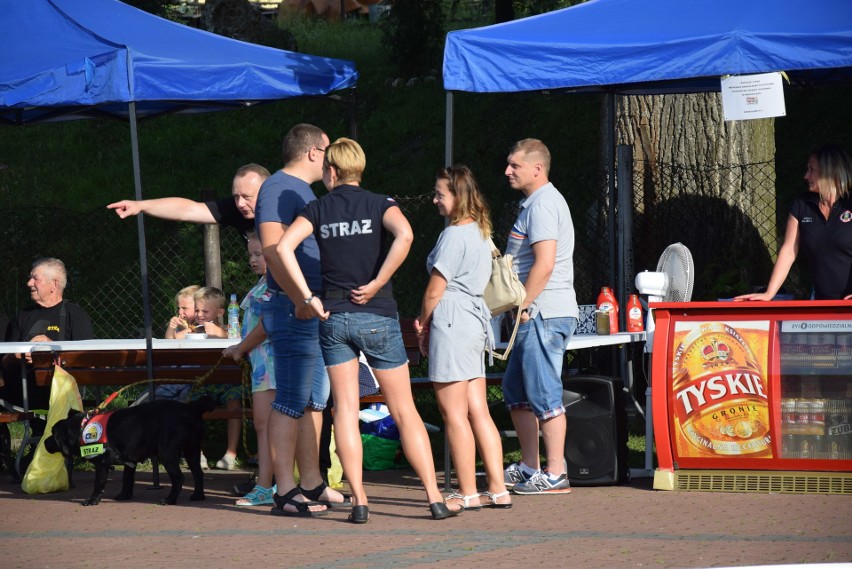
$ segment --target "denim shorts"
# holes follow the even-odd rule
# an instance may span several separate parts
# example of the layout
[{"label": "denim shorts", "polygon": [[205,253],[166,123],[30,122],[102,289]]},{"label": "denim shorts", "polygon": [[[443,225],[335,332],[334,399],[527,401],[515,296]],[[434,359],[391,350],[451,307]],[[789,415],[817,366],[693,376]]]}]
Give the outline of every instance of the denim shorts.
[{"label": "denim shorts", "polygon": [[329,319],[320,323],[320,345],[326,366],[334,366],[359,358],[359,352],[363,352],[370,367],[377,370],[393,369],[407,364],[408,360],[402,337],[401,328],[397,319],[370,313],[350,312],[332,313]]},{"label": "denim shorts", "polygon": [[509,359],[502,383],[504,403],[509,410],[518,409],[530,409],[541,421],[563,414],[565,410],[562,402],[563,390],[561,376],[565,350],[577,326],[577,319],[572,317],[562,317],[545,319],[538,315],[519,327],[514,347]]},{"label": "denim shorts", "polygon": [[268,291],[272,293],[263,298],[261,305],[262,322],[269,341],[270,356],[273,360],[276,385],[276,396],[272,406],[273,410],[297,419],[303,415],[306,408],[319,411],[326,407],[330,391],[330,385],[319,347],[319,319],[300,320],[295,317],[294,305],[283,292]]}]

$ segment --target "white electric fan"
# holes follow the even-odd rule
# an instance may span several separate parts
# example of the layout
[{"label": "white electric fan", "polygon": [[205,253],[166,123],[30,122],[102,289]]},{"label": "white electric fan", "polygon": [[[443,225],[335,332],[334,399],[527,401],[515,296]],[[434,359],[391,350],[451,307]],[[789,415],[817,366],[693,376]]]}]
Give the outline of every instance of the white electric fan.
[{"label": "white electric fan", "polygon": [[[691,253],[686,246],[679,242],[670,245],[665,249],[658,262],[656,272],[644,271],[636,275],[635,284],[638,294],[647,295],[649,304],[647,312],[645,352],[651,353],[653,349],[654,332],[655,328],[653,313],[650,302],[689,302],[692,296],[694,276],[694,266]],[[645,470],[631,470],[631,476],[653,476],[653,426],[651,410],[651,384],[649,372],[646,393],[645,420]]]}]

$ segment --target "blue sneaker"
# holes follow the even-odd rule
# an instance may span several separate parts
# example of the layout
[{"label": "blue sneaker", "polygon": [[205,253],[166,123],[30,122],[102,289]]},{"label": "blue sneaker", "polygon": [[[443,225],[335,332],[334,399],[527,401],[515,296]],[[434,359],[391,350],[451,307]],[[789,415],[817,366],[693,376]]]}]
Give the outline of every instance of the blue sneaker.
[{"label": "blue sneaker", "polygon": [[532,476],[528,474],[520,467],[520,462],[516,462],[509,465],[504,471],[504,482],[507,488],[513,488],[516,484],[528,482]]},{"label": "blue sneaker", "polygon": [[546,473],[539,471],[532,475],[527,482],[517,483],[512,487],[512,491],[517,494],[566,494],[571,492],[570,484],[566,473],[562,474],[554,480],[549,477]]}]

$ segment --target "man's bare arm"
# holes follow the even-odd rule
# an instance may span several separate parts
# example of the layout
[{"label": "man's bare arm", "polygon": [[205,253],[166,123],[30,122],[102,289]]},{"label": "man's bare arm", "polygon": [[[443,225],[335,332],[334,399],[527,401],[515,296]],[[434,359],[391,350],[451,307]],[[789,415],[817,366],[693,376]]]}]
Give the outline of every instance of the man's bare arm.
[{"label": "man's bare arm", "polygon": [[138,201],[130,200],[124,200],[110,204],[106,208],[115,210],[118,216],[123,219],[143,213],[150,216],[168,220],[205,224],[215,224],[216,222],[210,210],[204,203],[178,197],[169,197]]}]

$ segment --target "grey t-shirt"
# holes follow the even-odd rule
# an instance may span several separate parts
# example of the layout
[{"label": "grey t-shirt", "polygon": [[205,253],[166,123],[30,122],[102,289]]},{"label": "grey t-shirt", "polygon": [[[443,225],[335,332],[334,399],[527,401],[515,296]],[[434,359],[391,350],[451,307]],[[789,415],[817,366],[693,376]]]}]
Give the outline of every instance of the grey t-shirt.
[{"label": "grey t-shirt", "polygon": [[464,293],[473,296],[481,296],[490,277],[491,267],[490,242],[483,237],[476,222],[463,225],[449,226],[444,229],[432,251],[427,258],[427,270],[430,274],[434,267],[447,279],[447,291]]},{"label": "grey t-shirt", "polygon": [[531,245],[541,241],[555,240],[557,243],[554,269],[544,289],[530,307],[530,315],[534,316],[540,312],[543,318],[574,317],[579,319],[579,311],[573,284],[574,280],[573,255],[575,241],[573,223],[568,206],[564,198],[551,183],[547,183],[521,202],[519,215],[511,231],[505,252],[513,256],[515,269],[521,281],[525,283],[535,258]]}]

